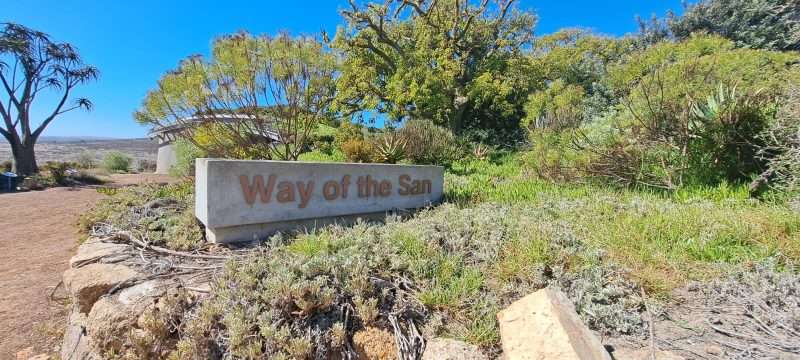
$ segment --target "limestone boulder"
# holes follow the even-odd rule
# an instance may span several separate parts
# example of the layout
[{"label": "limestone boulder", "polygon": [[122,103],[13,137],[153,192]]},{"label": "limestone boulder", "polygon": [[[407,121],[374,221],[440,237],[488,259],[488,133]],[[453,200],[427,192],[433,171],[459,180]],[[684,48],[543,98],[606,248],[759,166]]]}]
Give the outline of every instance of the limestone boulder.
[{"label": "limestone boulder", "polygon": [[451,339],[439,338],[428,341],[422,359],[425,360],[488,360],[487,356],[483,354],[477,346],[471,345],[461,341]]},{"label": "limestone boulder", "polygon": [[105,242],[91,239],[80,245],[76,254],[69,260],[70,268],[73,268],[83,263],[99,259],[99,262],[109,262],[114,259],[127,257],[125,251],[129,249],[128,245]]},{"label": "limestone boulder", "polygon": [[152,302],[142,301],[126,305],[118,301],[117,297],[103,297],[98,300],[92,308],[87,318],[86,325],[86,335],[89,339],[89,344],[91,351],[101,354],[110,351],[114,351],[120,353],[124,347],[128,332],[134,328],[140,315]]},{"label": "limestone boulder", "polygon": [[95,359],[99,357],[93,355],[89,347],[89,339],[87,335],[86,328],[87,319],[86,315],[74,309],[70,314],[67,320],[67,324],[62,342],[60,359],[83,360]]},{"label": "limestone boulder", "polygon": [[611,360],[610,356],[598,339],[582,322],[575,311],[573,304],[557,289],[549,287],[524,297],[497,314],[498,318],[504,358],[510,360],[539,360],[550,359],[573,360]]},{"label": "limestone boulder", "polygon": [[65,272],[63,276],[63,282],[81,312],[85,314],[89,312],[96,301],[103,295],[117,285],[133,279],[137,277],[139,273],[128,267],[115,264],[105,264],[95,263],[83,267],[70,269]]}]

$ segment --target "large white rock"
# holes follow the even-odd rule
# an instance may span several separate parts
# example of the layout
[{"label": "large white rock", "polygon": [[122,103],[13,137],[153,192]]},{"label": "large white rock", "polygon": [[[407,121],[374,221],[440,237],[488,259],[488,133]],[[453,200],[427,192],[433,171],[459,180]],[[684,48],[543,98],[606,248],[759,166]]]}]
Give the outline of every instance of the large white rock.
[{"label": "large white rock", "polygon": [[437,338],[429,341],[426,345],[426,347],[421,360],[488,360],[488,357],[482,353],[478,347],[458,340],[442,338]]},{"label": "large white rock", "polygon": [[531,294],[517,301],[497,314],[505,359],[512,360],[557,360],[611,360],[610,356],[597,338],[580,320],[572,304],[560,291],[549,287]]},{"label": "large white rock", "polygon": [[96,263],[82,267],[69,269],[63,275],[63,281],[65,286],[70,293],[80,312],[87,314],[97,300],[116,285],[132,279],[139,275],[136,271],[126,266],[114,264],[104,264]]},{"label": "large white rock", "polygon": [[398,209],[421,208],[441,201],[443,194],[443,168],[436,166],[336,163],[315,163],[303,162],[196,159],[195,198],[195,211],[197,218],[207,227],[207,238],[214,242],[250,241],[276,231],[322,225],[335,221],[351,221],[357,217],[369,217]]}]

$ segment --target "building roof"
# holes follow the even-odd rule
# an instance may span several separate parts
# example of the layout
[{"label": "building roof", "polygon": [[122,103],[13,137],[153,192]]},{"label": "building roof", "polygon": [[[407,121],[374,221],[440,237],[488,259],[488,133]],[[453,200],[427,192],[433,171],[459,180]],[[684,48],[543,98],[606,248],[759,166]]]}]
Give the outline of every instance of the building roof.
[{"label": "building roof", "polygon": [[[201,125],[205,123],[216,122],[222,121],[227,123],[251,119],[255,119],[255,117],[251,115],[241,114],[219,114],[215,115],[197,115],[181,119],[181,120],[169,125],[162,126],[152,129],[148,135],[151,138],[159,138],[168,137],[171,135],[176,135],[191,126]],[[274,141],[280,141],[280,135],[274,131],[267,131],[266,134],[258,134],[260,135],[264,135]]]}]

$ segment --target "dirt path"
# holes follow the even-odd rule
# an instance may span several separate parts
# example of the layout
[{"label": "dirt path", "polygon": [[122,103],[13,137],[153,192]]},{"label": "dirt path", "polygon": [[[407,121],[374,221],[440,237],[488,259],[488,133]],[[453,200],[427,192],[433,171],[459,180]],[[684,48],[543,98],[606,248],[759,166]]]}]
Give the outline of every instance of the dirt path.
[{"label": "dirt path", "polygon": [[[53,347],[60,345],[60,334],[63,328],[66,313],[64,304],[58,301],[49,301],[49,294],[59,282],[76,247],[77,234],[76,223],[77,217],[104,196],[92,188],[55,188],[42,191],[8,194],[0,194],[0,359],[14,359],[17,352],[32,345],[37,353],[53,352]],[[126,175],[121,178],[115,179],[115,183],[128,184],[147,182],[162,182],[168,178],[150,175],[140,176]]]}]

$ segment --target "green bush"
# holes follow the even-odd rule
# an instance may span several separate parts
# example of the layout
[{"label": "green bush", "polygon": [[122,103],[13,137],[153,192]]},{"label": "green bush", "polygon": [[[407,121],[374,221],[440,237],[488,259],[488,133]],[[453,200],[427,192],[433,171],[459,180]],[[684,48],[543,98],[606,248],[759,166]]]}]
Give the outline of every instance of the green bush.
[{"label": "green bush", "polygon": [[107,153],[103,160],[103,168],[110,172],[129,172],[132,164],[132,158],[120,152],[116,151]]},{"label": "green bush", "polygon": [[336,128],[333,144],[335,148],[342,150],[343,145],[349,141],[354,140],[364,140],[364,133],[362,127],[349,121],[343,121],[338,128]]},{"label": "green bush", "polygon": [[564,80],[558,79],[550,84],[546,90],[541,91],[531,94],[525,106],[526,116],[522,124],[529,128],[550,128],[558,130],[569,128],[574,128],[580,126],[584,120],[584,109],[583,105],[585,96],[585,91],[581,86],[577,85],[565,84]]},{"label": "green bush", "polygon": [[205,157],[206,153],[186,139],[179,139],[174,143],[174,147],[176,155],[176,162],[169,170],[170,175],[178,177],[187,176],[194,176],[195,159]]},{"label": "green bush", "polygon": [[759,136],[764,146],[759,151],[758,155],[760,159],[767,162],[768,168],[754,185],[759,186],[766,182],[778,190],[790,193],[794,193],[800,190],[800,86],[792,86],[781,100],[782,105],[778,113],[776,121]]},{"label": "green bush", "polygon": [[448,165],[461,156],[456,139],[452,132],[446,128],[435,125],[433,122],[426,120],[409,120],[397,131],[406,144],[405,151],[407,159],[416,164]]},{"label": "green bush", "polygon": [[307,152],[300,155],[298,161],[317,162],[344,162],[348,160],[342,151],[334,150],[329,154],[321,151],[315,150],[316,151]]},{"label": "green bush", "polygon": [[764,164],[754,157],[760,142],[758,136],[772,120],[775,112],[773,99],[792,82],[800,78],[800,69],[792,64],[800,59],[797,54],[734,48],[733,42],[714,36],[695,36],[681,43],[660,43],[632,56],[623,63],[613,66],[604,82],[621,99],[613,120],[606,122],[611,130],[583,141],[579,145],[595,157],[584,169],[588,173],[621,184],[674,190],[685,185],[715,184],[725,181],[734,183],[747,181],[759,173]]},{"label": "green bush", "polygon": [[44,169],[55,184],[61,185],[65,185],[67,177],[67,171],[69,167],[70,163],[60,162],[56,162],[52,161],[45,164]]}]

